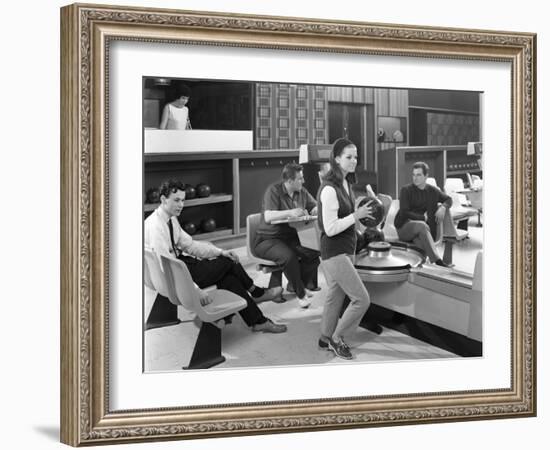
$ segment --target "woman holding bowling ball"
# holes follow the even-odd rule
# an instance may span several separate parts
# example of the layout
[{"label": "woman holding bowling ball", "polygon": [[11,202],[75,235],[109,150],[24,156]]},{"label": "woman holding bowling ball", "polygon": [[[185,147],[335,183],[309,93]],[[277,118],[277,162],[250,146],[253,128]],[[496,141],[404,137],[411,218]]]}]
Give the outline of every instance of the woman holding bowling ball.
[{"label": "woman holding bowling ball", "polygon": [[[327,281],[328,291],[321,322],[321,336],[319,340],[319,348],[333,351],[338,358],[353,359],[353,355],[345,340],[358,326],[370,305],[369,295],[353,264],[357,238],[356,228],[359,219],[372,218],[372,208],[369,202],[355,209],[355,200],[351,185],[356,182],[355,171],[357,164],[357,148],[349,139],[341,138],[334,142],[330,158],[330,169],[324,178],[318,193],[318,221],[321,232],[320,241],[321,265]],[[341,317],[339,317],[347,295],[349,303]],[[382,328],[377,325],[373,331],[380,333]]]}]

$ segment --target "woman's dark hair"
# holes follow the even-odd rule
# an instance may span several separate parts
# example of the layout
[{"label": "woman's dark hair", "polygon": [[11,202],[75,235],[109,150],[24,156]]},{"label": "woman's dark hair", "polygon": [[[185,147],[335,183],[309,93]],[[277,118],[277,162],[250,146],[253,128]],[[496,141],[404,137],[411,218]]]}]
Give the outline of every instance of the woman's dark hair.
[{"label": "woman's dark hair", "polygon": [[190,98],[191,96],[191,90],[187,85],[183,84],[178,84],[175,89],[175,98],[178,99],[183,96],[183,97],[187,97]]},{"label": "woman's dark hair", "polygon": [[[330,168],[329,172],[325,175],[324,180],[337,184],[342,185],[344,179],[342,171],[338,165],[336,161],[336,157],[341,155],[345,147],[351,145],[356,146],[353,142],[346,138],[339,138],[333,143],[333,147],[329,158]],[[355,173],[347,173],[346,179],[349,184],[355,184],[357,180]]]},{"label": "woman's dark hair", "polygon": [[184,183],[178,180],[170,179],[171,180],[164,181],[159,188],[159,196],[164,195],[167,199],[172,193],[176,193],[179,189],[181,191],[185,191],[185,187]]}]

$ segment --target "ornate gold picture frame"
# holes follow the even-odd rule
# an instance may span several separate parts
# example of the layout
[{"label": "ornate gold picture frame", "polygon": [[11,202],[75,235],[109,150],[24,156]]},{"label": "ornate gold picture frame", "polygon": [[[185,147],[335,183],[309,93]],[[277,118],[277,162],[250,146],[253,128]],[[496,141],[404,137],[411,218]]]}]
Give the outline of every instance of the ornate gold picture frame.
[{"label": "ornate gold picture frame", "polygon": [[[532,416],[536,414],[536,106],[536,38],[535,34],[333,21],[298,18],[272,17],[75,4],[61,9],[61,414],[61,441],[74,446],[172,439],[182,439],[451,421]],[[458,60],[507,62],[511,68],[511,199],[511,296],[509,300],[511,321],[510,387],[492,389],[319,399],[271,401],[259,398],[257,402],[115,410],[110,405],[111,392],[109,365],[109,254],[109,195],[111,182],[109,168],[109,67],[110,45],[117,41],[218,46],[330,53]]]}]

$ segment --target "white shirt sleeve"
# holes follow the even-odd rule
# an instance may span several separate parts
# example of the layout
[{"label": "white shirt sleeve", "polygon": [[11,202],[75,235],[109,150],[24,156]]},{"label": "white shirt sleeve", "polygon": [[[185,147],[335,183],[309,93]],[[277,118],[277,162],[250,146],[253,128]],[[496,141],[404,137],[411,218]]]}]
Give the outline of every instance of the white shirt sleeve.
[{"label": "white shirt sleeve", "polygon": [[175,237],[175,242],[179,249],[188,254],[203,259],[213,258],[221,255],[221,250],[209,242],[192,240],[194,239],[182,229],[177,220],[173,220]]},{"label": "white shirt sleeve", "polygon": [[353,213],[343,218],[338,218],[339,203],[335,189],[331,186],[325,186],[321,192],[320,198],[322,205],[322,219],[325,232],[330,238],[344,231],[355,223],[355,219]]}]

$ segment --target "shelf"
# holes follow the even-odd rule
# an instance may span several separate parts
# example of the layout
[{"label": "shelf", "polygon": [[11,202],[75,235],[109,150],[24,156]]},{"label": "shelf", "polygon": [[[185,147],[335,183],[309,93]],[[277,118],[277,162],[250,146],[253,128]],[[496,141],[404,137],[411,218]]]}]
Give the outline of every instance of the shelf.
[{"label": "shelf", "polygon": [[298,149],[275,149],[273,150],[260,150],[238,151],[232,151],[216,152],[212,151],[204,152],[195,152],[165,153],[148,153],[144,154],[144,159],[145,163],[171,162],[188,161],[217,160],[246,159],[281,158],[299,158],[299,153]]},{"label": "shelf", "polygon": [[[184,207],[185,208],[210,204],[229,202],[233,200],[233,196],[230,194],[225,194],[221,193],[219,194],[213,194],[208,197],[202,198],[196,198],[188,200],[185,200]],[[144,211],[147,212],[154,211],[159,205],[159,203],[155,203],[151,204],[147,203],[144,206]]]},{"label": "shelf", "polygon": [[448,175],[461,175],[469,173],[477,173],[482,172],[482,170],[478,168],[474,169],[470,169],[456,170],[447,170],[446,173]]},{"label": "shelf", "polygon": [[220,239],[231,236],[233,235],[233,231],[228,228],[220,228],[213,232],[203,233],[197,233],[191,236],[195,240],[206,240],[213,241],[217,239]]}]

